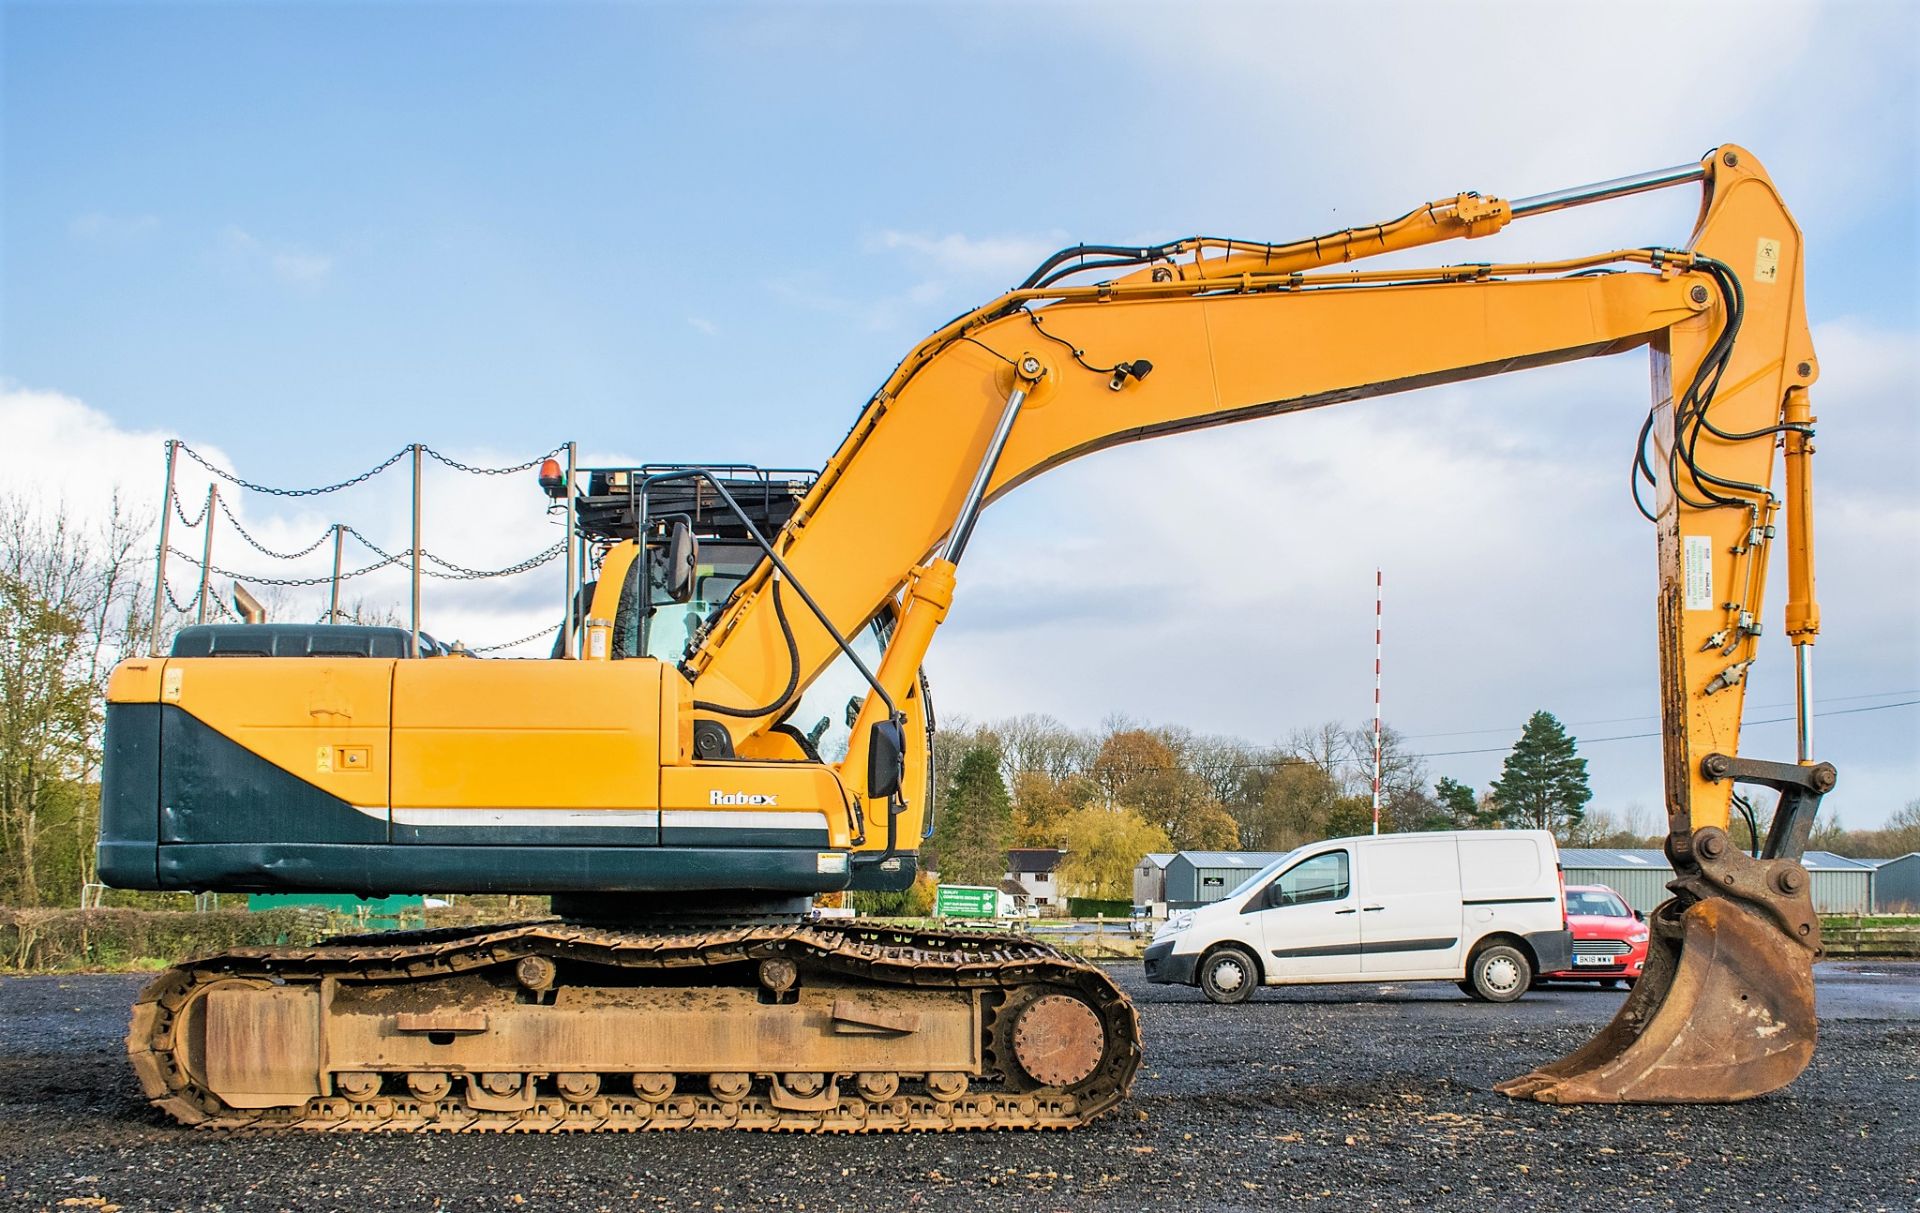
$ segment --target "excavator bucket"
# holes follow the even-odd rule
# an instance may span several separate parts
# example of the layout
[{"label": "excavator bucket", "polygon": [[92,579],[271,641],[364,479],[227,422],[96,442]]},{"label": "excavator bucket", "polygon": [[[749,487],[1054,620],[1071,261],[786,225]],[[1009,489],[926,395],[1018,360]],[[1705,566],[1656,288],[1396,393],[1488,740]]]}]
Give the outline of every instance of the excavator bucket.
[{"label": "excavator bucket", "polygon": [[1714,830],[1698,871],[1672,882],[1677,895],[1660,906],[1650,918],[1649,953],[1644,973],[1613,1020],[1593,1039],[1561,1059],[1495,1087],[1509,1096],[1556,1104],[1737,1102],[1783,1088],[1802,1072],[1811,1058],[1816,1032],[1812,965],[1820,946],[1804,869],[1793,860],[1755,860],[1727,847],[1724,833]]}]

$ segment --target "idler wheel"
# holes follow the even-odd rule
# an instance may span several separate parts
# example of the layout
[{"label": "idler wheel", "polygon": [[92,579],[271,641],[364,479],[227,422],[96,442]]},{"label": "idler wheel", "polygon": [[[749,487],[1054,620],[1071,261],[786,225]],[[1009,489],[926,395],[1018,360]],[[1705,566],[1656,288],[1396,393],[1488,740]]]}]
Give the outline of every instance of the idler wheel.
[{"label": "idler wheel", "polygon": [[1086,1002],[1066,994],[1049,994],[1033,1001],[1020,1010],[1011,1036],[1016,1060],[1026,1073],[1045,1087],[1066,1088],[1086,1080],[1097,1070],[1105,1049],[1105,1033],[1099,1016]]},{"label": "idler wheel", "polygon": [[663,1101],[672,1094],[675,1088],[675,1075],[668,1073],[635,1073],[632,1077],[632,1084],[635,1094],[654,1103]]},{"label": "idler wheel", "polygon": [[945,1102],[957,1099],[964,1094],[969,1084],[968,1075],[957,1072],[936,1072],[926,1075],[926,1085],[929,1093],[937,1100]]},{"label": "idler wheel", "polygon": [[892,1098],[899,1088],[899,1076],[894,1072],[868,1072],[859,1074],[856,1086],[863,1097],[874,1102],[881,1102]]},{"label": "idler wheel", "polygon": [[424,1101],[437,1101],[445,1097],[451,1089],[451,1078],[449,1074],[441,1072],[415,1072],[407,1075],[407,1085],[412,1095]]},{"label": "idler wheel", "polygon": [[600,1084],[600,1076],[595,1073],[582,1073],[570,1072],[557,1075],[555,1081],[556,1087],[561,1095],[571,1101],[582,1102],[590,1099],[599,1092]]},{"label": "idler wheel", "polygon": [[356,1100],[364,1100],[378,1093],[381,1088],[381,1077],[378,1073],[368,1072],[343,1072],[335,1075],[334,1082],[336,1090],[345,1097]]},{"label": "idler wheel", "polygon": [[512,1072],[484,1072],[479,1077],[479,1084],[482,1090],[490,1095],[503,1098],[518,1094],[524,1085],[525,1078],[523,1074]]}]

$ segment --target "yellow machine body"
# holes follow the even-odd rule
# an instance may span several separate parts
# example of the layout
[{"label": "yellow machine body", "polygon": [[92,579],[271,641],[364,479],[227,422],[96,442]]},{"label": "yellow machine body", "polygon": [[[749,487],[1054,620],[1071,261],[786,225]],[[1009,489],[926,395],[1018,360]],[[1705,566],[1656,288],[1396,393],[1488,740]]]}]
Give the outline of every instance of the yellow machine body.
[{"label": "yellow machine body", "polygon": [[[648,487],[687,476],[727,498],[711,469],[633,474],[637,536],[603,547],[584,646],[552,661],[147,658],[123,665],[111,685],[101,871],[136,887],[520,890],[574,894],[646,894],[651,910],[674,916],[702,897],[904,886],[932,807],[924,659],[960,583],[961,560],[981,507],[1052,466],[1112,445],[1646,347],[1654,369],[1635,470],[1636,497],[1653,522],[1666,794],[1675,897],[1653,917],[1653,961],[1619,1019],[1585,1048],[1502,1089],[1560,1102],[1730,1100],[1778,1089],[1804,1068],[1814,1041],[1810,967],[1820,941],[1799,853],[1833,768],[1812,760],[1810,716],[1813,597],[1810,388],[1819,375],[1804,312],[1802,235],[1758,161],[1731,144],[1677,169],[1516,201],[1461,193],[1383,223],[1283,245],[1196,238],[1148,248],[1067,249],[1014,290],[936,331],[899,363],[791,512],[758,549],[708,615],[685,615],[685,651],[649,656],[608,635],[633,584],[654,607],[652,571],[691,558],[645,512]],[[265,954],[182,968],[156,982],[137,1017],[132,1049],[150,1093],[177,1115],[229,1123],[504,1125],[508,1127],[1034,1127],[1080,1123],[1123,1096],[1139,1057],[1130,1007],[1104,978],[1004,939],[987,954],[930,934],[872,938],[743,927],[687,942],[634,928],[620,939],[558,927],[371,953]],[[718,1035],[620,1064],[617,1038],[559,1057],[566,1016],[521,1008],[559,989],[626,1013],[654,1005],[633,992],[692,966],[743,975],[716,1007],[815,1006],[813,1044],[748,1067]],[[1366,259],[1439,241],[1482,237],[1533,214],[1692,181],[1704,188],[1698,225],[1684,247],[1619,249],[1557,261],[1375,270]],[[1737,754],[1746,675],[1759,647],[1767,557],[1783,522],[1788,542],[1787,634],[1799,664],[1801,744],[1793,762],[1757,762]],[[374,1051],[365,1027],[387,993],[327,1002],[354,983],[392,984],[393,1030],[464,1041],[459,1064]],[[277,1024],[321,1036],[292,1071],[256,1072],[242,1055],[194,1057],[193,1048]],[[1736,781],[1777,789],[1782,800],[1761,854],[1732,849],[1726,828]],[[818,714],[846,740],[828,755],[792,719],[809,690],[836,668],[860,689]],[[861,1054],[843,1036],[924,1031],[947,1043]],[[862,988],[978,987],[981,999],[864,1000]],[[617,1108],[592,1102],[612,1070],[640,1099]],[[682,1105],[654,1080],[664,1067],[708,1093]],[[624,966],[647,970],[589,995],[590,977]],[[292,972],[312,991],[248,994]],[[234,1075],[230,1100],[205,1084],[207,1068]],[[1772,491],[1776,446],[1787,451],[1787,492]],[[968,1082],[1002,1083],[972,1103]],[[329,1048],[358,1059],[328,1071]],[[1623,437],[1642,411],[1622,408]],[[885,639],[859,660],[860,637]]]}]

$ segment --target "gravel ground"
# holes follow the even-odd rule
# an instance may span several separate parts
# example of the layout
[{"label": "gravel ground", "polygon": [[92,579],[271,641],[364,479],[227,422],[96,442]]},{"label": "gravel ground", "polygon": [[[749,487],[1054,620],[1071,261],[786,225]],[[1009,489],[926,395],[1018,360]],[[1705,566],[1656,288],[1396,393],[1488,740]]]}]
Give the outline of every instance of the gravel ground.
[{"label": "gravel ground", "polygon": [[142,1103],[121,1051],[125,1010],[143,978],[115,975],[0,980],[0,1206],[25,1209],[396,1210],[448,1209],[917,1210],[1335,1209],[1920,1208],[1920,964],[1855,962],[1819,966],[1822,1039],[1812,1068],[1785,1094],[1735,1107],[1551,1109],[1490,1094],[1489,1084],[1570,1049],[1613,1013],[1622,995],[1585,988],[1553,988],[1502,1008],[1469,1002],[1445,985],[1367,986],[1268,991],[1243,1008],[1211,1007],[1194,991],[1144,985],[1134,964],[1114,971],[1140,1004],[1147,1054],[1132,1101],[1092,1127],[1074,1133],[819,1137],[710,1133],[580,1136],[229,1136],[174,1128]]}]

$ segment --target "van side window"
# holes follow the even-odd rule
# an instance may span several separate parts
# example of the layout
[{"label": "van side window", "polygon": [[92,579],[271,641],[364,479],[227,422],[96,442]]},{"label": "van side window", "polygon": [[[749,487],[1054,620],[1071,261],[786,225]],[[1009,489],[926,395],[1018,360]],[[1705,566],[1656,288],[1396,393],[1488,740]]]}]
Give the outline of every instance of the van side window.
[{"label": "van side window", "polygon": [[1350,891],[1349,862],[1347,851],[1342,850],[1317,855],[1303,861],[1280,875],[1269,889],[1266,900],[1268,906],[1281,907],[1344,899]]}]

